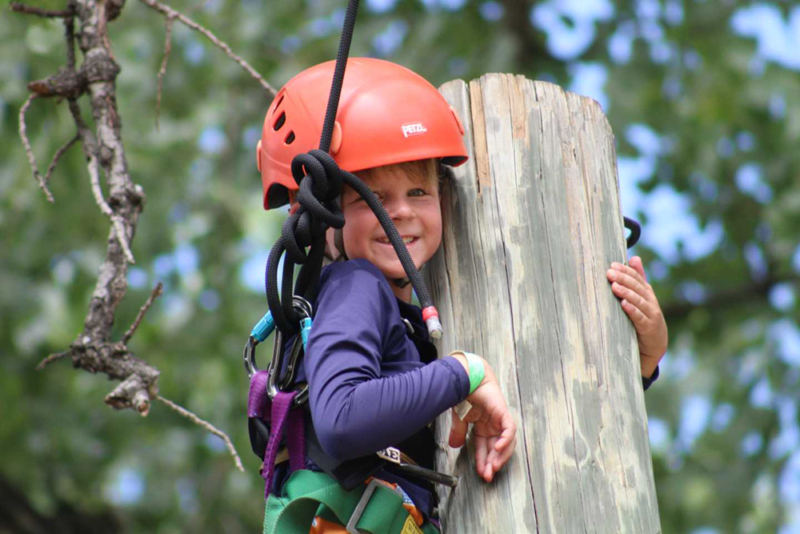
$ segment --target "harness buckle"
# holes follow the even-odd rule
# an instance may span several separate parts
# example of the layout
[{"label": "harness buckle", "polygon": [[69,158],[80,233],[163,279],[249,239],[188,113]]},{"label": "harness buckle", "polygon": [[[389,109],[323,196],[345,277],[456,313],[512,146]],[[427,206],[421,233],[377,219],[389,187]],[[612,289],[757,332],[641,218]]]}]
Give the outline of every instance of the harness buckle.
[{"label": "harness buckle", "polygon": [[366,489],[362,495],[346,526],[346,531],[350,534],[362,534],[365,532],[357,528],[357,525],[363,514],[372,496],[378,487],[383,487],[397,493],[400,498],[403,499],[403,492],[398,488],[393,488],[377,479],[373,478],[368,484]]}]

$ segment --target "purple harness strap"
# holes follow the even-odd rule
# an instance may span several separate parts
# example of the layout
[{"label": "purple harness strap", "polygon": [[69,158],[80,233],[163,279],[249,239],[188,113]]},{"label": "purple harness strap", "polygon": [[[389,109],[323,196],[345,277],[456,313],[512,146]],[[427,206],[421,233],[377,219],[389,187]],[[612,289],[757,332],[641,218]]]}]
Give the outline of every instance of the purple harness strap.
[{"label": "purple harness strap", "polygon": [[284,431],[287,430],[286,444],[289,452],[290,466],[290,472],[305,468],[305,450],[304,415],[302,407],[291,408],[298,391],[286,392],[278,392],[274,399],[270,399],[267,388],[268,376],[268,371],[263,370],[257,372],[251,379],[248,401],[248,417],[258,418],[270,424],[270,434],[265,454],[262,475],[265,481],[265,499],[269,497],[275,470],[275,461]]}]

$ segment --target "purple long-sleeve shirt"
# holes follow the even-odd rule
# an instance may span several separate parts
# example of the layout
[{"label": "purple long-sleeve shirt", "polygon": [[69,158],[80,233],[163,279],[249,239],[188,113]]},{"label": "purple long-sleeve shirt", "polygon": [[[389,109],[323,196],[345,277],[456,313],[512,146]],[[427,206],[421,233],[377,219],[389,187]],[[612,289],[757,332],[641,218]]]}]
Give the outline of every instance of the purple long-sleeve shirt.
[{"label": "purple long-sleeve shirt", "polygon": [[454,358],[448,357],[425,363],[408,333],[399,306],[411,307],[397,300],[382,273],[367,260],[352,260],[329,265],[322,274],[314,321],[303,364],[309,387],[310,412],[320,445],[330,456],[340,459],[357,458],[400,443],[431,423],[438,415],[466,398],[469,392],[469,378],[462,365]]}]

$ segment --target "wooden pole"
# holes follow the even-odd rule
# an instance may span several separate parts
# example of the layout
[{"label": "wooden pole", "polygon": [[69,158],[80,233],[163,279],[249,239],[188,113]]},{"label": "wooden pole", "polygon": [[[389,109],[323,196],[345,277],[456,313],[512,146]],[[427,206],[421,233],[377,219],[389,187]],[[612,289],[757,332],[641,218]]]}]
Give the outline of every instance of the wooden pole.
[{"label": "wooden pole", "polygon": [[660,530],[635,332],[612,293],[605,274],[613,261],[627,261],[620,208],[613,134],[597,102],[562,90],[557,86],[510,75],[490,74],[466,84],[460,80],[447,83],[440,89],[463,120],[470,153],[470,162],[456,169],[443,186],[444,247],[428,264],[427,277],[446,332],[438,346],[443,354],[458,348],[483,355],[495,369],[518,426],[518,442],[514,458],[490,485],[483,482],[475,473],[474,450],[469,444],[460,451],[447,447],[451,415],[443,415],[437,424],[438,468],[462,477],[456,490],[440,490],[440,513],[447,533],[656,533]]}]

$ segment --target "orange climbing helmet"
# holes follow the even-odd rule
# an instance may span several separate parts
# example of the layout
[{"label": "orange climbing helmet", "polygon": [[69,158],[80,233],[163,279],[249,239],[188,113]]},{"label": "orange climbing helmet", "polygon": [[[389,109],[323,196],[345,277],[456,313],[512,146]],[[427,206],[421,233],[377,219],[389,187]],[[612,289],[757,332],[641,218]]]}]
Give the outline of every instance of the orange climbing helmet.
[{"label": "orange climbing helmet", "polygon": [[[468,156],[463,140],[464,128],[455,111],[432,85],[419,75],[399,65],[386,61],[368,58],[349,58],[347,64],[330,151],[341,169],[351,172],[410,161],[434,158],[454,167],[464,163]],[[267,112],[256,154],[258,168],[262,177],[265,210],[279,207],[289,202],[289,193],[299,189],[291,173],[291,162],[296,155],[318,148],[335,65],[334,60],[310,68],[293,77],[277,94]]]}]

